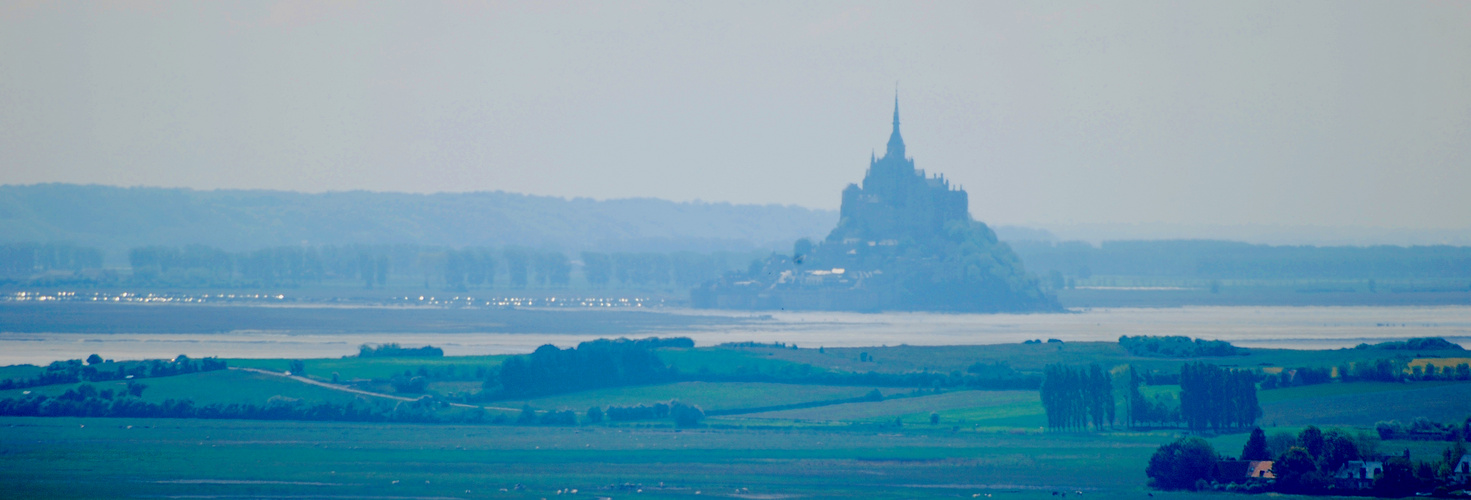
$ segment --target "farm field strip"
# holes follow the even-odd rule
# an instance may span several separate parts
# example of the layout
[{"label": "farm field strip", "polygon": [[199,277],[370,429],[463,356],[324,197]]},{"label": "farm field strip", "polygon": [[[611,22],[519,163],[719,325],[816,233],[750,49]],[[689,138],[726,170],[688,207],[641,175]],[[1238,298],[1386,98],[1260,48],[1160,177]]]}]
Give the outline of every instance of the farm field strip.
[{"label": "farm field strip", "polygon": [[[952,497],[954,485],[1021,485],[1038,490],[1058,486],[1133,495],[1141,491],[1142,472],[1132,466],[1171,436],[1154,434],[1105,439],[1086,436],[1027,436],[796,430],[789,432],[710,429],[680,432],[664,429],[444,426],[127,419],[0,418],[0,443],[4,443],[6,468],[0,474],[7,498],[36,497],[71,491],[60,496],[169,495],[185,491],[206,495],[374,495],[461,498],[546,497],[556,489],[577,488],[589,493],[611,484],[642,483],[650,496],[686,496],[699,489],[719,496],[744,487],[754,494],[848,496],[870,491],[878,497]],[[1100,467],[1114,467],[1106,477],[1059,485],[1052,471],[1073,471]],[[498,491],[519,483],[528,486],[526,492]],[[109,458],[132,455],[146,460],[120,461]],[[15,484],[26,484],[33,490],[15,491]],[[653,488],[662,481],[672,488]]]},{"label": "farm field strip", "polygon": [[1042,409],[1036,391],[985,391],[963,390],[932,395],[887,399],[882,401],[847,403],[822,407],[757,413],[723,418],[744,419],[783,419],[825,421],[874,421],[906,416],[923,415],[927,418],[929,412],[949,412],[953,418],[963,413],[977,419],[1013,416],[1017,408],[1033,408],[1039,416]]},{"label": "farm field strip", "polygon": [[[1435,421],[1459,421],[1471,414],[1471,382],[1450,383],[1419,382],[1410,384],[1388,384],[1402,386],[1399,390],[1337,392],[1332,390],[1335,385],[1343,386],[1368,385],[1359,383],[1349,384],[1327,384],[1287,389],[1282,391],[1299,391],[1299,397],[1276,399],[1262,402],[1263,415],[1261,422],[1265,426],[1336,425],[1373,427],[1377,421],[1388,420],[1410,421],[1417,417],[1425,417]],[[1323,395],[1314,395],[1314,389],[1327,389]]]},{"label": "farm field strip", "polygon": [[[593,406],[628,406],[677,400],[698,406],[705,410],[727,410],[824,401],[864,396],[870,389],[866,387],[805,385],[753,382],[677,382],[679,383],[591,390],[533,399],[497,402],[501,405],[518,406],[524,403],[539,409],[568,409],[581,411]],[[895,392],[890,389],[880,392]]]}]

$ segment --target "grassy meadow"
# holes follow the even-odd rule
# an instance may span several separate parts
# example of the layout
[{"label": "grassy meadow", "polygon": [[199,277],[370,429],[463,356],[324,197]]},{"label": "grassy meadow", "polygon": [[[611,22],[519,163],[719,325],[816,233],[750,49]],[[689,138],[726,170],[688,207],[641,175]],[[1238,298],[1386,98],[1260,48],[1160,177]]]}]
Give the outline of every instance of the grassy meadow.
[{"label": "grassy meadow", "polygon": [[[524,399],[461,402],[513,419],[523,404],[538,410],[573,410],[580,416],[577,425],[439,424],[0,416],[0,498],[363,498],[386,499],[515,498],[733,498],[767,500],[798,498],[1057,498],[1063,493],[1110,499],[1179,498],[1224,494],[1152,491],[1143,470],[1153,450],[1183,434],[1181,429],[1050,432],[1036,390],[980,390],[724,381],[679,382],[596,389]],[[232,369],[144,379],[143,400],[191,399],[197,404],[264,403],[277,396],[308,402],[346,402],[361,398],[401,405],[425,395],[443,399],[478,391],[477,374],[504,361],[505,356],[429,358],[350,358],[304,360],[306,379],[284,376],[291,359],[228,360]],[[964,372],[976,364],[1001,364],[1025,374],[1051,363],[1098,363],[1111,370],[1128,365],[1164,372],[1192,359],[1135,357],[1111,342],[952,347],[878,347],[858,349],[755,347],[665,348],[657,352],[664,362],[690,374],[755,375],[846,373]],[[1294,432],[1308,424],[1371,431],[1379,420],[1458,421],[1471,413],[1471,382],[1334,383],[1260,391],[1267,432]],[[1246,356],[1201,359],[1212,363],[1264,369],[1339,365],[1394,355],[1408,360],[1423,354],[1360,350],[1290,351],[1256,349]],[[712,412],[697,428],[676,428],[669,419],[590,423],[583,416],[588,407],[630,406],[677,400]],[[438,375],[425,393],[398,393],[385,380],[406,372]],[[1419,459],[1437,456],[1447,443],[1385,441],[1380,452],[1408,450]],[[62,395],[76,383],[0,391],[0,399],[32,394]],[[1239,454],[1245,433],[1208,436],[1220,453]],[[21,377],[40,373],[37,367],[5,367],[0,373]],[[1145,386],[1146,395],[1178,391],[1178,386]],[[125,389],[125,381],[93,383],[99,389]],[[877,388],[881,399],[856,401]]]}]

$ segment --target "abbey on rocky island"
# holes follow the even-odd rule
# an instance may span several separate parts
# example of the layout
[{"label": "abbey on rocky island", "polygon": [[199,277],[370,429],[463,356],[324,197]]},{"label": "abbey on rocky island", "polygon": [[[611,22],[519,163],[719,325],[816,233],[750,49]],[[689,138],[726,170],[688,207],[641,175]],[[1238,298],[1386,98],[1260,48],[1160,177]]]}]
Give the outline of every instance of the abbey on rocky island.
[{"label": "abbey on rocky island", "polygon": [[896,97],[893,119],[893,128],[884,157],[872,160],[861,185],[851,184],[843,191],[839,225],[826,237],[825,243],[851,244],[866,243],[865,238],[881,238],[876,242],[894,242],[907,238],[918,240],[943,232],[946,222],[970,220],[967,192],[952,188],[942,176],[926,177],[924,171],[915,168],[913,159],[906,157],[900,126],[898,102]]},{"label": "abbey on rocky island", "polygon": [[799,239],[790,255],[775,254],[744,272],[734,272],[691,291],[692,305],[703,308],[883,311],[908,310],[979,312],[1044,311],[1061,310],[1054,298],[1042,292],[1037,279],[1026,274],[1018,257],[984,224],[970,218],[967,192],[951,185],[942,175],[927,176],[906,154],[900,128],[898,101],[896,96],[892,132],[883,158],[872,158],[861,185],[851,184],[842,192],[841,218],[836,228],[819,244]]}]

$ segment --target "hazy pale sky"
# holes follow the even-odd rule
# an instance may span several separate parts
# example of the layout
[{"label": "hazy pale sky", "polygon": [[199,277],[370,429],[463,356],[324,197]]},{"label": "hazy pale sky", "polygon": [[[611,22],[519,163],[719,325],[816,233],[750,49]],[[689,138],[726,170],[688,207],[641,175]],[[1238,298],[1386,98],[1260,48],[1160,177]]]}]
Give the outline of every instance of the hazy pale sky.
[{"label": "hazy pale sky", "polygon": [[941,173],[968,189],[975,217],[998,224],[1169,223],[1467,228],[1471,216],[1471,2],[975,2],[373,2],[0,2],[0,184],[61,182],[184,187],[436,192],[494,190],[572,197],[647,197],[837,208],[843,186],[862,178],[871,151],[884,149],[897,81],[908,150],[920,168]]}]

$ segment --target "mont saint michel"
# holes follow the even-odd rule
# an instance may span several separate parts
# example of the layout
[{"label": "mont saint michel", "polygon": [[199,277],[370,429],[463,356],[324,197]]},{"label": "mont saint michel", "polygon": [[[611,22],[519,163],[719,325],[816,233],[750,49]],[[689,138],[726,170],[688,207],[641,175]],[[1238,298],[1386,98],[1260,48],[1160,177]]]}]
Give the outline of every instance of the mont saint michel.
[{"label": "mont saint michel", "polygon": [[896,97],[891,132],[883,157],[872,157],[862,184],[850,184],[843,190],[839,224],[820,242],[797,240],[790,255],[775,254],[742,272],[734,272],[692,290],[692,304],[701,308],[882,311],[887,310],[978,312],[1059,311],[1057,300],[1042,291],[1036,278],[1027,274],[1019,258],[984,223],[974,220],[969,213],[967,193],[939,174],[930,175],[915,166],[915,160],[907,155],[900,129],[899,105]]}]

